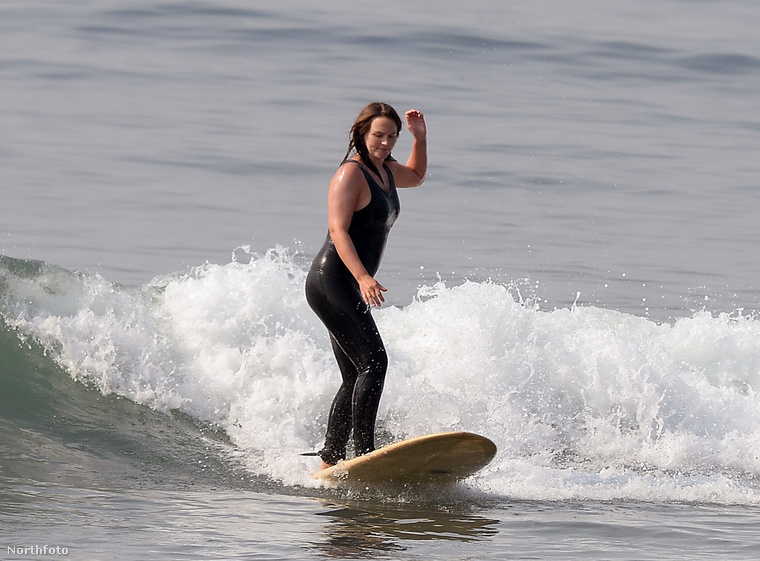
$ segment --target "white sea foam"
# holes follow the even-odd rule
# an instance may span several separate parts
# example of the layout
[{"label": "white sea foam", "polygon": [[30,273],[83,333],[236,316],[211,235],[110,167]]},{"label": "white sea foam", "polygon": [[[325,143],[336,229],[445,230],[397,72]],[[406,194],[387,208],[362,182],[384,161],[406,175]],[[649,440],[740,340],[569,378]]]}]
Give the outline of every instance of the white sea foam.
[{"label": "white sea foam", "polygon": [[[379,414],[380,441],[446,430],[468,430],[490,436],[500,449],[494,463],[470,484],[494,494],[530,499],[629,499],[759,503],[760,451],[760,321],[740,315],[700,313],[666,324],[593,306],[543,310],[501,284],[468,282],[450,287],[442,283],[424,289],[405,307],[388,306],[373,312],[389,351],[391,365]],[[34,276],[6,276],[5,321],[40,341],[73,378],[162,411],[177,409],[225,429],[252,472],[289,484],[314,485],[309,476],[316,460],[298,455],[321,446],[328,407],[340,380],[324,329],[302,297],[305,272],[299,256],[279,247],[263,255],[247,255],[226,265],[204,265],[176,275],[162,277],[137,290],[112,285],[99,276],[82,275],[47,266]]]}]

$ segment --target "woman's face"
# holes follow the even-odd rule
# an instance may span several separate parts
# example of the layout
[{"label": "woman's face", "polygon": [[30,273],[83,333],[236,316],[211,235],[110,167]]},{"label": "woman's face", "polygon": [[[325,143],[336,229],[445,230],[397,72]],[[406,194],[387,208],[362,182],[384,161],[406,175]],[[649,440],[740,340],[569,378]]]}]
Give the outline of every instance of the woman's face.
[{"label": "woman's face", "polygon": [[398,138],[398,131],[393,120],[387,117],[381,116],[375,118],[371,123],[369,132],[365,135],[364,139],[370,158],[377,163],[382,163],[390,154]]}]

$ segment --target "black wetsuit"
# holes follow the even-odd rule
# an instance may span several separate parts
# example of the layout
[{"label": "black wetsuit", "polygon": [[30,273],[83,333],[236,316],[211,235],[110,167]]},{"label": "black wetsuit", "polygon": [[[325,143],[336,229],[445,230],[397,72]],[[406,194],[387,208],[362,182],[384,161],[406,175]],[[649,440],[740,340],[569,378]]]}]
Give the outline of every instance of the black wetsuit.
[{"label": "black wetsuit", "polygon": [[[342,261],[328,232],[324,245],[314,260],[306,281],[306,295],[308,303],[327,328],[343,381],[332,403],[324,446],[318,455],[327,463],[334,464],[345,458],[347,445],[352,428],[356,455],[364,454],[374,449],[374,427],[388,363],[384,345],[370,312],[370,306],[363,300],[358,283]],[[388,166],[383,164],[390,183],[390,191],[383,190],[362,164],[355,160],[348,160],[360,167],[370,187],[371,199],[368,205],[354,213],[348,231],[359,257],[369,274],[374,276],[378,270],[389,232],[399,213],[400,207],[394,179]]]}]

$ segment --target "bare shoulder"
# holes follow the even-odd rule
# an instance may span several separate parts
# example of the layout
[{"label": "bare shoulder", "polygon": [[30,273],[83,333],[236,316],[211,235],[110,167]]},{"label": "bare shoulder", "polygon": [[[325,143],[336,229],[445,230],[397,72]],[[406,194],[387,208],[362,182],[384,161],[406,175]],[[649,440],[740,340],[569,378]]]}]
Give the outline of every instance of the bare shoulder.
[{"label": "bare shoulder", "polygon": [[361,170],[356,164],[344,163],[338,169],[335,173],[330,183],[330,199],[336,202],[343,201],[353,209],[363,206],[368,201],[365,201],[369,193],[369,187],[365,178]]},{"label": "bare shoulder", "polygon": [[353,185],[361,185],[367,182],[359,166],[346,161],[337,169],[332,179],[331,184],[348,186]]}]

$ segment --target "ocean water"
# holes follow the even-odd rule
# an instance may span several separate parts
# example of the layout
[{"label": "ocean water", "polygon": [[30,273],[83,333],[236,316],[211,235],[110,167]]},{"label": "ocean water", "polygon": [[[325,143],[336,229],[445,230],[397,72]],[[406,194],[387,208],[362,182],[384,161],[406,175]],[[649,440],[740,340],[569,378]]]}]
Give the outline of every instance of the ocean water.
[{"label": "ocean water", "polygon": [[[760,131],[760,4],[746,0],[676,0],[548,2],[328,2],[99,0],[5,0],[0,9],[0,558],[99,559],[662,559],[754,559],[760,536],[760,278],[758,210]],[[392,361],[379,415],[379,442],[445,430],[469,430],[491,437],[500,449],[489,468],[452,489],[325,488],[310,477],[318,461],[300,454],[319,448],[338,375],[324,329],[305,303],[302,286],[309,263],[325,236],[327,185],[345,150],[348,130],[361,106],[376,99],[424,111],[429,126],[430,170],[424,186],[400,193],[402,206],[378,279],[389,288],[386,306],[374,312]],[[411,136],[405,133],[394,154],[405,159]]]}]

